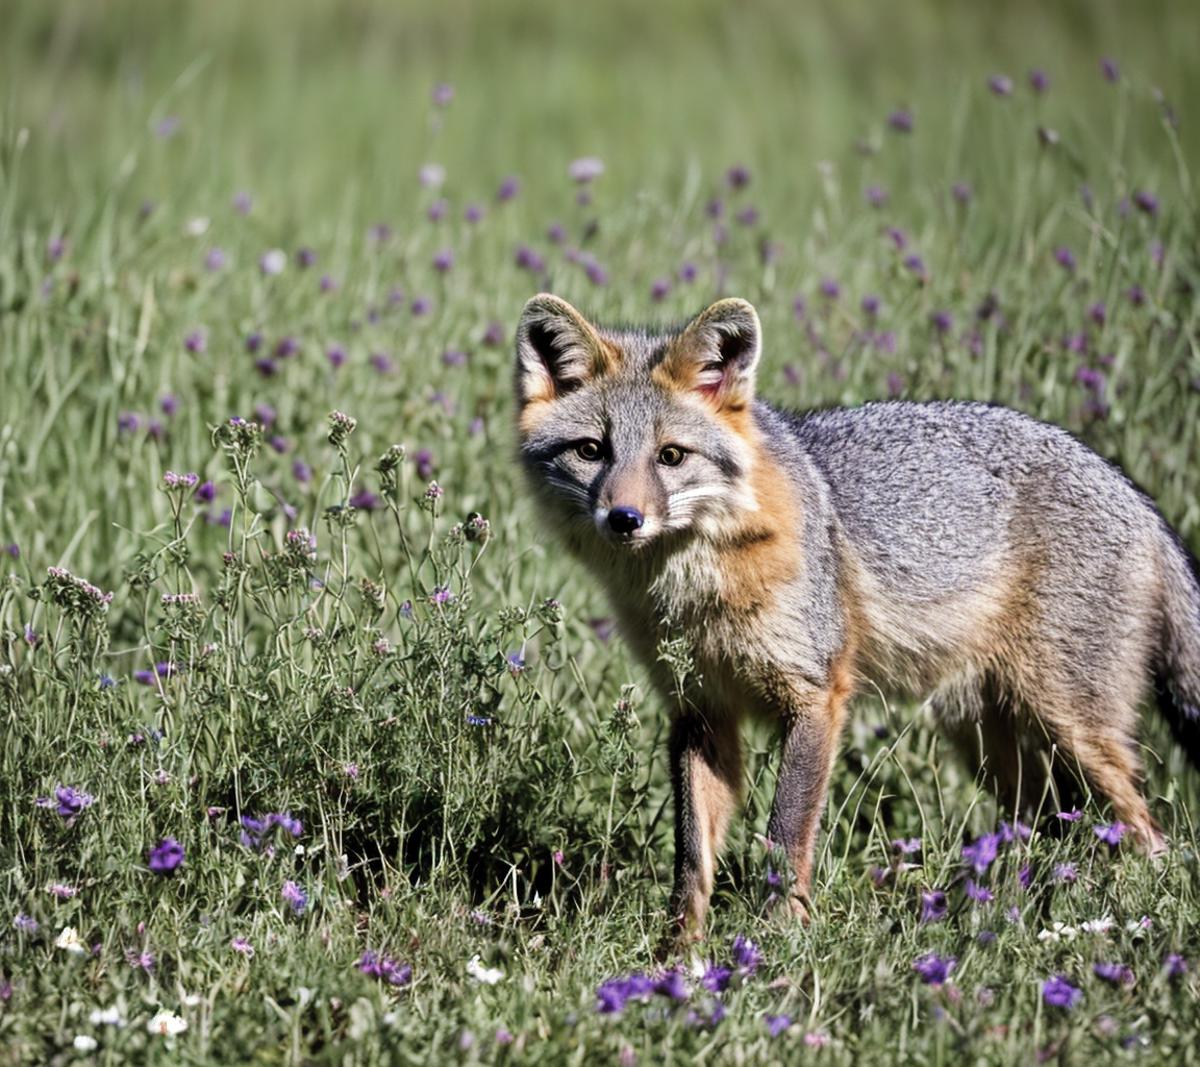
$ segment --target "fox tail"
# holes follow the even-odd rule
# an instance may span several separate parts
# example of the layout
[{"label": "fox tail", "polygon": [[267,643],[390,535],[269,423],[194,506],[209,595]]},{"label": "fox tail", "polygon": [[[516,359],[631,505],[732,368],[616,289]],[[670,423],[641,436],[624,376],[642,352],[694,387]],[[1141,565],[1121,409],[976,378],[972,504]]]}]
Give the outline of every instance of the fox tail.
[{"label": "fox tail", "polygon": [[1168,531],[1169,545],[1165,557],[1165,595],[1163,607],[1163,638],[1155,682],[1159,706],[1175,739],[1195,767],[1200,768],[1200,566],[1177,537]]}]

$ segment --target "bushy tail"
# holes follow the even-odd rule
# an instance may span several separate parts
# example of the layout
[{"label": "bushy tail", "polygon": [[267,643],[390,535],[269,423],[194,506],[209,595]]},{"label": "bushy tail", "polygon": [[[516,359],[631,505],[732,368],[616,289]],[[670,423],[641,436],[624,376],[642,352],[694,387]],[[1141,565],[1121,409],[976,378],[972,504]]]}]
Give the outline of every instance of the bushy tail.
[{"label": "bushy tail", "polygon": [[1200,566],[1172,532],[1168,532],[1165,573],[1166,583],[1163,643],[1156,684],[1159,705],[1175,738],[1194,766],[1200,769]]}]

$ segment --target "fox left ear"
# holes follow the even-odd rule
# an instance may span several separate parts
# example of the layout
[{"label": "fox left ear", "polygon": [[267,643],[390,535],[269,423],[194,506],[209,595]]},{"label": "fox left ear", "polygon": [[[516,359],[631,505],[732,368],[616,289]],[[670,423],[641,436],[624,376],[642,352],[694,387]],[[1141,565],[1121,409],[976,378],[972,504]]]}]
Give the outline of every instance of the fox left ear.
[{"label": "fox left ear", "polygon": [[689,323],[672,344],[661,366],[675,384],[702,394],[720,408],[735,410],[748,406],[754,398],[755,376],[761,349],[761,328],[757,313],[750,303],[742,299],[728,298],[714,303]]},{"label": "fox left ear", "polygon": [[581,313],[564,300],[551,294],[543,293],[530,299],[524,307],[517,329],[516,391],[519,407],[540,400],[550,400],[611,369],[612,354],[595,329]]}]

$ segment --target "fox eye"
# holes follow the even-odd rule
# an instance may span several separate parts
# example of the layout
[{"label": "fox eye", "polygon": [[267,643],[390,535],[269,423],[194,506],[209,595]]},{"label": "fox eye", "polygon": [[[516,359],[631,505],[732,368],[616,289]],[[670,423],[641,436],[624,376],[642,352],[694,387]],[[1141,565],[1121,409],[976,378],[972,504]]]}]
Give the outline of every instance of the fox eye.
[{"label": "fox eye", "polygon": [[659,462],[664,465],[672,467],[680,465],[683,461],[685,454],[684,450],[678,446],[668,445],[663,448],[659,454]]},{"label": "fox eye", "polygon": [[589,462],[593,462],[599,459],[601,454],[601,447],[599,442],[592,439],[588,439],[579,443],[576,447],[576,451],[579,457],[584,460]]}]

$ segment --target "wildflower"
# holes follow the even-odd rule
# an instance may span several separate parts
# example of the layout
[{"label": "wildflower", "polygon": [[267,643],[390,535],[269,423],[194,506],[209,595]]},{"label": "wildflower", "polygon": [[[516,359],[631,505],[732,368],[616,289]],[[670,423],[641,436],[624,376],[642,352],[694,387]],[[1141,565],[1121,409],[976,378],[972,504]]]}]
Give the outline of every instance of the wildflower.
[{"label": "wildflower", "polygon": [[296,916],[303,914],[308,902],[307,894],[295,881],[287,880],[282,887],[281,894],[282,899],[291,909]]},{"label": "wildflower", "polygon": [[380,979],[395,987],[407,986],[411,980],[412,972],[412,967],[380,954],[373,951],[367,950],[362,955],[357,965],[358,970],[366,975]]},{"label": "wildflower", "polygon": [[467,962],[466,973],[477,982],[489,985],[494,985],[500,982],[504,977],[503,971],[498,968],[488,968],[482,964],[480,957],[477,953]]},{"label": "wildflower", "polygon": [[911,838],[909,839],[896,839],[891,842],[892,849],[900,854],[905,856],[917,853],[922,849],[922,842],[920,838]]},{"label": "wildflower", "polygon": [[948,909],[946,892],[935,889],[922,892],[921,897],[921,905],[920,922],[926,922],[940,921],[947,913]]},{"label": "wildflower", "polygon": [[425,188],[436,189],[443,185],[446,175],[446,170],[442,165],[435,163],[426,163],[419,168],[418,177],[420,185]]},{"label": "wildflower", "polygon": [[72,1045],[77,1051],[85,1053],[95,1051],[98,1046],[98,1042],[94,1037],[84,1034],[77,1034],[73,1039]]},{"label": "wildflower", "polygon": [[234,937],[230,943],[232,950],[248,958],[253,958],[255,951],[253,947],[247,939],[243,937]]},{"label": "wildflower", "polygon": [[965,885],[965,891],[968,898],[978,903],[988,903],[994,900],[994,895],[990,890],[983,886],[979,885],[969,878]]},{"label": "wildflower", "polygon": [[999,97],[1005,97],[1010,96],[1013,90],[1013,82],[1008,76],[1000,74],[989,76],[988,83],[988,88],[995,95]]},{"label": "wildflower", "polygon": [[1146,295],[1144,289],[1139,285],[1135,284],[1126,290],[1126,298],[1135,306],[1142,306],[1146,300]]},{"label": "wildflower", "polygon": [[930,322],[937,333],[944,335],[950,330],[953,324],[953,319],[950,313],[944,310],[939,310],[932,313],[930,317]]},{"label": "wildflower", "polygon": [[836,300],[840,295],[840,286],[836,280],[828,277],[821,281],[819,289],[822,296],[831,300]]},{"label": "wildflower", "polygon": [[178,1015],[167,1011],[160,1011],[147,1022],[147,1030],[153,1034],[158,1034],[165,1037],[174,1037],[188,1030],[188,1023]]},{"label": "wildflower", "polygon": [[410,302],[410,311],[413,316],[420,317],[429,313],[432,309],[432,302],[429,298],[422,296],[417,296]]},{"label": "wildflower", "polygon": [[143,970],[148,973],[153,971],[155,966],[156,960],[152,953],[145,951],[139,952],[135,950],[128,950],[125,954],[125,958],[127,962],[131,967]]},{"label": "wildflower", "polygon": [[1157,197],[1145,190],[1140,190],[1134,193],[1133,201],[1136,207],[1144,213],[1151,216],[1157,215],[1159,208],[1159,203]]},{"label": "wildflower", "polygon": [[660,278],[655,280],[652,284],[650,292],[651,299],[656,302],[662,302],[670,292],[671,288],[671,280],[668,278]]},{"label": "wildflower", "polygon": [[603,174],[605,168],[603,161],[596,157],[582,157],[571,162],[568,167],[568,176],[577,183],[582,184],[589,183]]},{"label": "wildflower", "polygon": [[171,875],[183,864],[185,857],[184,847],[174,838],[169,837],[162,840],[148,852],[148,864],[151,871],[163,875]]},{"label": "wildflower", "polygon": [[207,345],[207,336],[205,330],[199,328],[193,330],[186,335],[184,341],[184,346],[185,350],[192,354],[202,354],[206,351]]},{"label": "wildflower", "polygon": [[739,972],[744,975],[752,975],[762,962],[762,953],[756,944],[740,934],[735,936],[731,949],[734,962]]},{"label": "wildflower", "polygon": [[77,930],[73,927],[64,927],[55,940],[55,947],[66,951],[73,955],[81,956],[87,954],[87,946],[79,935]]},{"label": "wildflower", "polygon": [[53,896],[59,900],[65,900],[72,899],[77,896],[78,890],[76,887],[62,883],[55,882],[47,885],[46,892]]},{"label": "wildflower", "polygon": [[226,253],[220,247],[213,247],[208,250],[205,257],[204,264],[206,269],[211,272],[216,272],[221,270],[227,265],[228,261]]},{"label": "wildflower", "polygon": [[1113,83],[1117,82],[1120,77],[1119,67],[1114,59],[1107,57],[1101,57],[1099,63],[1101,72],[1106,81]]},{"label": "wildflower", "polygon": [[828,1046],[831,1041],[830,1035],[822,1031],[811,1031],[805,1033],[804,1038],[805,1045],[812,1048],[820,1048]]},{"label": "wildflower", "polygon": [[15,917],[13,923],[14,928],[20,932],[29,934],[36,933],[39,928],[38,920],[19,912]]},{"label": "wildflower", "polygon": [[870,206],[878,208],[882,207],[887,203],[888,195],[886,191],[880,185],[870,185],[864,191],[864,198]]},{"label": "wildflower", "polygon": [[667,971],[658,978],[655,983],[655,992],[677,1002],[681,1002],[688,999],[690,992],[683,975],[679,970],[673,969]]},{"label": "wildflower", "polygon": [[1163,965],[1164,969],[1168,978],[1176,978],[1185,975],[1188,971],[1188,965],[1183,956],[1177,953],[1170,953],[1164,958]]},{"label": "wildflower", "polygon": [[520,184],[519,179],[515,176],[509,176],[503,179],[497,190],[496,196],[497,202],[506,202],[515,198],[520,190]]},{"label": "wildflower", "polygon": [[1077,870],[1074,864],[1069,862],[1063,862],[1055,865],[1052,874],[1052,879],[1057,882],[1072,883],[1077,880]]},{"label": "wildflower", "polygon": [[764,1015],[764,1020],[769,1034],[771,1038],[776,1038],[785,1031],[792,1025],[792,1021],[790,1017],[785,1014],[773,1015]]},{"label": "wildflower", "polygon": [[946,982],[957,963],[957,959],[953,957],[942,957],[932,953],[921,956],[914,960],[912,966],[925,984],[940,986]]},{"label": "wildflower", "polygon": [[124,1026],[125,1021],[119,1009],[115,1006],[107,1008],[92,1010],[89,1015],[89,1022],[94,1026],[107,1026],[120,1027]]},{"label": "wildflower", "polygon": [[953,184],[951,188],[951,194],[954,200],[961,205],[966,205],[971,199],[973,190],[970,184],[965,182],[960,181]]},{"label": "wildflower", "polygon": [[447,603],[454,599],[454,595],[448,586],[437,586],[430,596],[431,602],[438,605],[442,605]]},{"label": "wildflower", "polygon": [[708,991],[714,993],[720,993],[728,987],[733,972],[730,968],[711,963],[709,963],[703,970],[700,976],[700,984]]},{"label": "wildflower", "polygon": [[907,134],[913,132],[914,122],[914,117],[911,111],[907,109],[898,109],[889,115],[887,121],[888,126],[895,132]]},{"label": "wildflower", "polygon": [[1076,268],[1076,259],[1072,251],[1064,246],[1058,246],[1054,252],[1054,257],[1057,263],[1065,270],[1070,273],[1074,272]]},{"label": "wildflower", "polygon": [[59,785],[55,790],[55,798],[57,802],[56,813],[70,823],[85,809],[94,803],[94,798],[89,794],[79,791],[73,787]]},{"label": "wildflower", "polygon": [[607,980],[597,988],[597,1012],[604,1014],[619,1014],[630,999],[648,999],[654,990],[654,982],[643,974],[634,974],[627,977]]},{"label": "wildflower", "polygon": [[1082,991],[1076,987],[1064,976],[1058,975],[1045,980],[1042,985],[1042,996],[1045,1003],[1050,1006],[1070,1010],[1082,999]]},{"label": "wildflower", "polygon": [[338,281],[329,274],[323,274],[319,281],[319,290],[323,293],[332,292],[338,288]]},{"label": "wildflower", "polygon": [[1048,90],[1049,86],[1049,79],[1047,74],[1043,70],[1035,68],[1029,72],[1028,79],[1030,87],[1035,93],[1042,94]]},{"label": "wildflower", "polygon": [[1118,963],[1098,962],[1093,965],[1093,971],[1099,978],[1112,984],[1127,985],[1133,985],[1134,977],[1131,967]]},{"label": "wildflower", "polygon": [[275,248],[263,253],[259,260],[260,271],[266,276],[273,276],[282,273],[287,264],[287,254],[283,250]]},{"label": "wildflower", "polygon": [[969,845],[962,846],[962,858],[969,863],[976,874],[984,874],[995,860],[1000,850],[1000,834],[984,834],[982,838],[978,838]]},{"label": "wildflower", "polygon": [[1093,827],[1094,834],[1103,842],[1114,848],[1119,844],[1126,829],[1125,825],[1118,820],[1110,824],[1099,824]]},{"label": "wildflower", "polygon": [[1092,934],[1103,934],[1108,932],[1116,925],[1114,920],[1110,916],[1106,916],[1099,919],[1093,920],[1088,920],[1081,923],[1081,928],[1084,932]]},{"label": "wildflower", "polygon": [[1078,931],[1072,926],[1056,921],[1051,926],[1040,931],[1037,936],[1039,941],[1052,942],[1057,942],[1061,940],[1073,940],[1077,935]]},{"label": "wildflower", "polygon": [[1058,812],[1056,816],[1059,820],[1072,823],[1079,821],[1082,817],[1083,813],[1074,808],[1068,812]]}]

